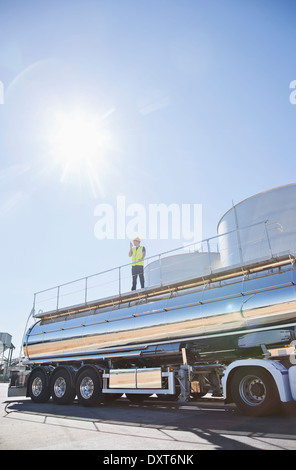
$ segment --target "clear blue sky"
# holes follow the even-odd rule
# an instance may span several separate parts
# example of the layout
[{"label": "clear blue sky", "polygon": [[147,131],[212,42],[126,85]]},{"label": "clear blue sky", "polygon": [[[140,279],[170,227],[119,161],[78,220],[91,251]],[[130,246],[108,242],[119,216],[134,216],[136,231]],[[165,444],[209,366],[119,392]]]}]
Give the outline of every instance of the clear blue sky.
[{"label": "clear blue sky", "polygon": [[[296,78],[295,26],[296,4],[294,0],[151,0],[147,1],[129,0],[53,0],[49,2],[28,0],[0,0],[0,80],[4,86],[4,103],[0,105],[0,130],[1,312],[0,330],[12,334],[15,345],[19,348],[26,318],[31,308],[34,292],[61,283],[128,262],[129,240],[98,240],[94,234],[96,205],[104,203],[114,206],[118,195],[124,195],[128,204],[203,204],[203,238],[214,236],[218,220],[232,205],[249,196],[273,187],[295,182],[295,145],[296,105],[291,105],[289,83]],[[56,138],[59,128],[64,133],[65,119],[77,115],[99,122],[104,136],[100,156],[93,168],[87,170],[80,158],[73,163],[58,153]],[[148,255],[182,245],[184,240],[145,240]]]}]

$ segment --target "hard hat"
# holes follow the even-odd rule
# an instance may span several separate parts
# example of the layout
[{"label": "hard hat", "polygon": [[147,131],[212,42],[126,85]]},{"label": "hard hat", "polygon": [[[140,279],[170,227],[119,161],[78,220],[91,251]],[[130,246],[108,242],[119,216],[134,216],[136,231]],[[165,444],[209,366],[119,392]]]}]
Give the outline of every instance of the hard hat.
[{"label": "hard hat", "polygon": [[140,238],[139,237],[135,237],[137,238],[133,239],[133,241],[136,241],[141,242]]}]

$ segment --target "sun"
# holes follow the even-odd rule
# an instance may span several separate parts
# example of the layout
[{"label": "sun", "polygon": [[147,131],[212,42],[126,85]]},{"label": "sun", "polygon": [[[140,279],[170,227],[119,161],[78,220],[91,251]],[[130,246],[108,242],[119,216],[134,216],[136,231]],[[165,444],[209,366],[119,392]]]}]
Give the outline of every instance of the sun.
[{"label": "sun", "polygon": [[110,131],[106,126],[105,121],[107,116],[111,114],[112,110],[101,117],[97,116],[81,111],[77,111],[69,114],[62,112],[55,113],[52,127],[50,133],[49,139],[51,148],[51,155],[55,163],[61,170],[60,182],[64,182],[68,179],[86,176],[93,188],[100,186],[99,175],[101,179],[108,165],[108,158],[110,150],[114,149],[114,139]]}]

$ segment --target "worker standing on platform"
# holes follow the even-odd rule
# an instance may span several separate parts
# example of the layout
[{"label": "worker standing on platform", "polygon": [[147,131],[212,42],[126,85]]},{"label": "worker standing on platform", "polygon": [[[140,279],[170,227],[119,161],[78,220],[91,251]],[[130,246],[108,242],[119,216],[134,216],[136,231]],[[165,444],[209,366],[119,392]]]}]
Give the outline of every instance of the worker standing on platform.
[{"label": "worker standing on platform", "polygon": [[[132,290],[136,290],[137,278],[139,276],[141,288],[144,288],[144,258],[146,254],[146,248],[140,245],[141,241],[137,236],[130,245],[129,257],[132,257],[132,280],[133,278],[132,286]],[[134,248],[133,246],[134,243]]]}]

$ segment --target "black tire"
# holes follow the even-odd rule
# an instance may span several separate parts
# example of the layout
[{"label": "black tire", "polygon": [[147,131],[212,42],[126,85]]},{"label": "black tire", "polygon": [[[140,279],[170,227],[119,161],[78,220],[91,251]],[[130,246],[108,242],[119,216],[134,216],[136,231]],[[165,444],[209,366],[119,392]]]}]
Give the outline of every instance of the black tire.
[{"label": "black tire", "polygon": [[234,402],[241,413],[248,416],[264,416],[276,413],[280,404],[280,400],[277,387],[271,375],[265,370],[259,367],[243,367],[234,372],[231,382],[231,394]]},{"label": "black tire", "polygon": [[78,399],[79,404],[89,407],[92,406],[99,406],[103,401],[102,386],[102,382],[98,372],[90,368],[83,371],[78,377],[76,385],[76,391]]},{"label": "black tire", "polygon": [[71,403],[74,399],[76,395],[76,391],[72,382],[70,374],[67,370],[61,369],[55,372],[54,372],[51,378],[51,394],[53,399],[57,404],[64,405]]},{"label": "black tire", "polygon": [[48,401],[50,397],[50,390],[47,378],[45,372],[41,370],[34,371],[30,374],[29,385],[28,390],[30,398],[36,403],[44,403]]}]

